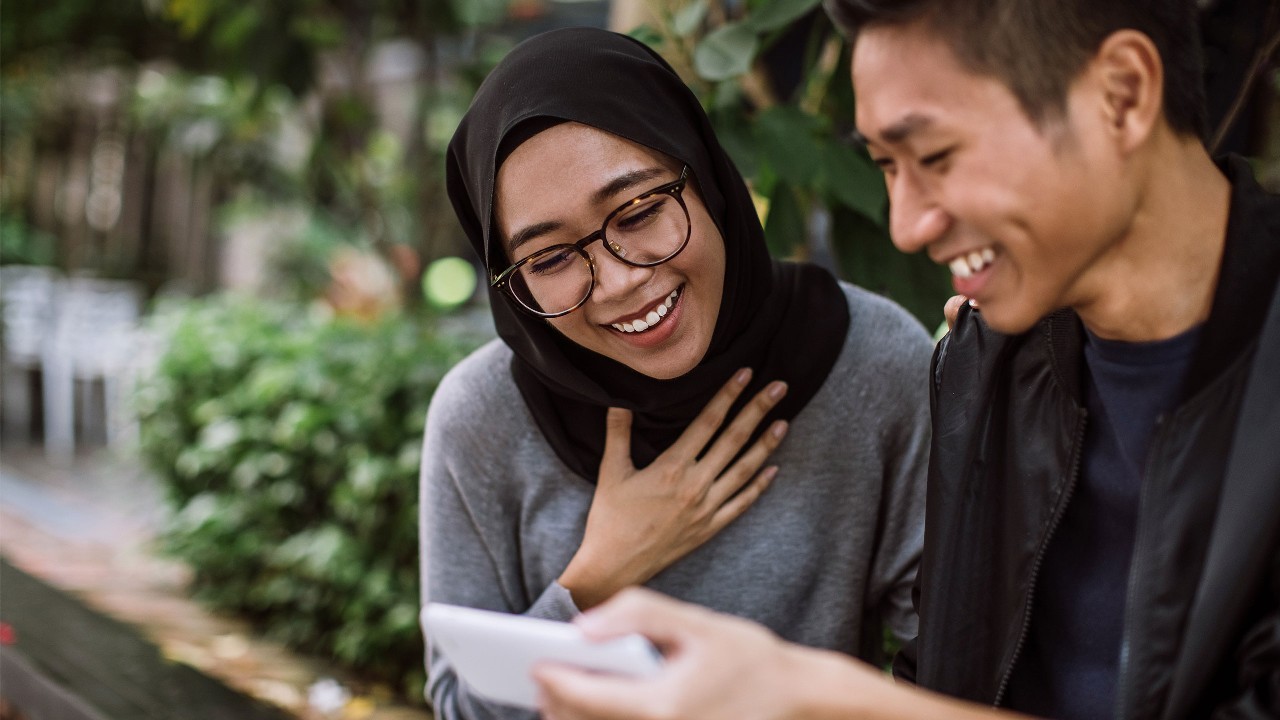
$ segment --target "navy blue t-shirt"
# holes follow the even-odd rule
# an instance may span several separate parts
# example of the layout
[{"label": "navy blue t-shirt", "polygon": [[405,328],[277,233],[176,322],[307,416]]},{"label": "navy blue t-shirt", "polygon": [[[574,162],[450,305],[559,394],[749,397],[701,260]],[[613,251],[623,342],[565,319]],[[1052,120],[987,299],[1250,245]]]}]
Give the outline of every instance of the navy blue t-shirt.
[{"label": "navy blue t-shirt", "polygon": [[1172,338],[1148,343],[1130,343],[1105,340],[1088,333],[1085,345],[1087,421],[1081,477],[1045,553],[1035,587],[1028,637],[1010,678],[1006,707],[1052,718],[1099,718],[1112,717],[1128,575],[1135,538],[1141,484],[1147,452],[1158,418],[1180,404],[1181,392],[1199,336],[1199,327]]}]

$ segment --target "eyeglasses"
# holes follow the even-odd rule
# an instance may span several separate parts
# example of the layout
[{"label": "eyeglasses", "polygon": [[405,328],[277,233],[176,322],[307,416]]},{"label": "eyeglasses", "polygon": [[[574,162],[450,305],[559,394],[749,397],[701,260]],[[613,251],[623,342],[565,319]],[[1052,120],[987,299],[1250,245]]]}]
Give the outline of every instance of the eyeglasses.
[{"label": "eyeglasses", "polygon": [[503,289],[524,310],[539,317],[552,318],[565,315],[581,307],[590,296],[595,284],[595,264],[586,247],[598,239],[615,259],[634,267],[652,267],[672,259],[686,247],[691,233],[690,217],[682,193],[687,183],[690,168],[686,164],[677,180],[650,190],[620,206],[607,215],[599,230],[573,243],[552,245],[521,259],[501,273],[491,276],[491,286]]}]

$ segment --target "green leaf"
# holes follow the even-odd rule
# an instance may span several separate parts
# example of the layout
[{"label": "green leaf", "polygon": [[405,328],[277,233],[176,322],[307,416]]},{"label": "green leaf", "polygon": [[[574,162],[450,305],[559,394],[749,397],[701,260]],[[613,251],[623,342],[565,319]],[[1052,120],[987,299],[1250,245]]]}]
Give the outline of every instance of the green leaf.
[{"label": "green leaf", "polygon": [[694,54],[694,68],[702,78],[712,81],[725,80],[745,73],[749,70],[759,48],[759,38],[753,30],[742,23],[729,23],[708,34],[697,47]]},{"label": "green leaf", "polygon": [[766,241],[772,255],[779,257],[790,256],[796,248],[804,246],[806,231],[805,212],[798,199],[795,190],[784,182],[776,185],[771,199],[765,227]]},{"label": "green leaf", "polygon": [[882,173],[872,165],[861,151],[843,143],[833,141],[827,145],[823,154],[823,188],[835,201],[856,211],[878,226],[884,228],[886,222],[885,209],[888,201]]},{"label": "green leaf", "polygon": [[753,178],[757,173],[757,147],[751,127],[741,117],[740,113],[725,113],[722,117],[718,115],[715,120],[716,136],[722,147],[730,156],[741,174],[746,178]]},{"label": "green leaf", "polygon": [[245,44],[257,28],[263,26],[263,19],[260,11],[255,5],[245,5],[231,13],[228,18],[217,26],[213,36],[214,45],[225,51],[233,51]]},{"label": "green leaf", "polygon": [[235,420],[229,419],[223,419],[214,422],[204,428],[198,440],[200,448],[212,452],[223,452],[239,441],[242,436],[239,424]]},{"label": "green leaf", "polygon": [[334,19],[318,15],[305,15],[294,18],[291,22],[289,28],[291,35],[305,42],[318,48],[334,48],[340,46],[344,37],[344,27],[340,22]]},{"label": "green leaf", "polygon": [[744,22],[757,32],[762,33],[780,28],[796,20],[806,14],[819,4],[821,0],[770,0],[761,7],[753,12]]},{"label": "green leaf", "polygon": [[200,31],[216,9],[212,2],[197,0],[167,0],[163,5],[165,13],[169,18],[180,23],[183,34],[189,37],[194,35]]},{"label": "green leaf", "polygon": [[824,162],[823,149],[817,138],[822,131],[820,121],[795,107],[783,105],[771,108],[759,114],[756,121],[757,139],[762,155],[781,179],[796,187],[812,187],[819,176]]},{"label": "green leaf", "polygon": [[655,48],[659,47],[663,42],[663,36],[656,29],[645,23],[634,28],[627,33],[630,37],[639,41],[650,47]]},{"label": "green leaf", "polygon": [[737,121],[745,121],[745,114],[743,108],[746,102],[740,85],[733,78],[714,83],[711,89],[711,96],[707,105],[709,112],[720,114],[738,115]]},{"label": "green leaf", "polygon": [[496,24],[506,16],[508,0],[449,0],[456,18],[463,24],[473,26]]},{"label": "green leaf", "polygon": [[886,231],[861,214],[845,207],[833,208],[833,244],[844,278],[871,291],[883,294],[897,302],[918,318],[928,328],[935,327],[942,319],[942,306],[951,293],[949,270],[931,262],[925,254],[906,255],[894,248]]},{"label": "green leaf", "polygon": [[696,0],[674,14],[672,28],[676,35],[686,38],[699,28],[706,16],[708,5],[707,0]]}]

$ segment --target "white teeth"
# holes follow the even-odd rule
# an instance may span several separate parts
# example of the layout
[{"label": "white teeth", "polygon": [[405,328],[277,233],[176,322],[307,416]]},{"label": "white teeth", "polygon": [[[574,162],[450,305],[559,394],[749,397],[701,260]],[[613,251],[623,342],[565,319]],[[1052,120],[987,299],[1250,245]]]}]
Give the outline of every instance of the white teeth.
[{"label": "white teeth", "polygon": [[987,247],[955,258],[948,265],[952,273],[959,278],[967,278],[983,270],[994,261],[996,255],[993,248]]},{"label": "white teeth", "polygon": [[644,318],[626,323],[613,323],[612,327],[621,332],[629,333],[646,331],[659,323],[669,312],[679,295],[679,289],[669,295],[658,305],[648,312]]}]

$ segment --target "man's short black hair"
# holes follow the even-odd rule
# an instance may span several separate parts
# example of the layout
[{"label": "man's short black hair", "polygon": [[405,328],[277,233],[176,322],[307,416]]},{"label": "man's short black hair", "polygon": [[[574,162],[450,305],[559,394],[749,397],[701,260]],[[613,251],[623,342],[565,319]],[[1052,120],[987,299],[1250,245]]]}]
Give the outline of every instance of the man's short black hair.
[{"label": "man's short black hair", "polygon": [[860,30],[879,25],[902,25],[923,21],[947,45],[967,69],[998,78],[1011,90],[1029,117],[1037,122],[1064,111],[1068,86],[1109,35],[1126,27],[1146,34],[1156,46],[1164,66],[1163,113],[1174,132],[1205,138],[1207,130],[1201,49],[1195,0],[822,0],[830,17],[854,43]]}]

